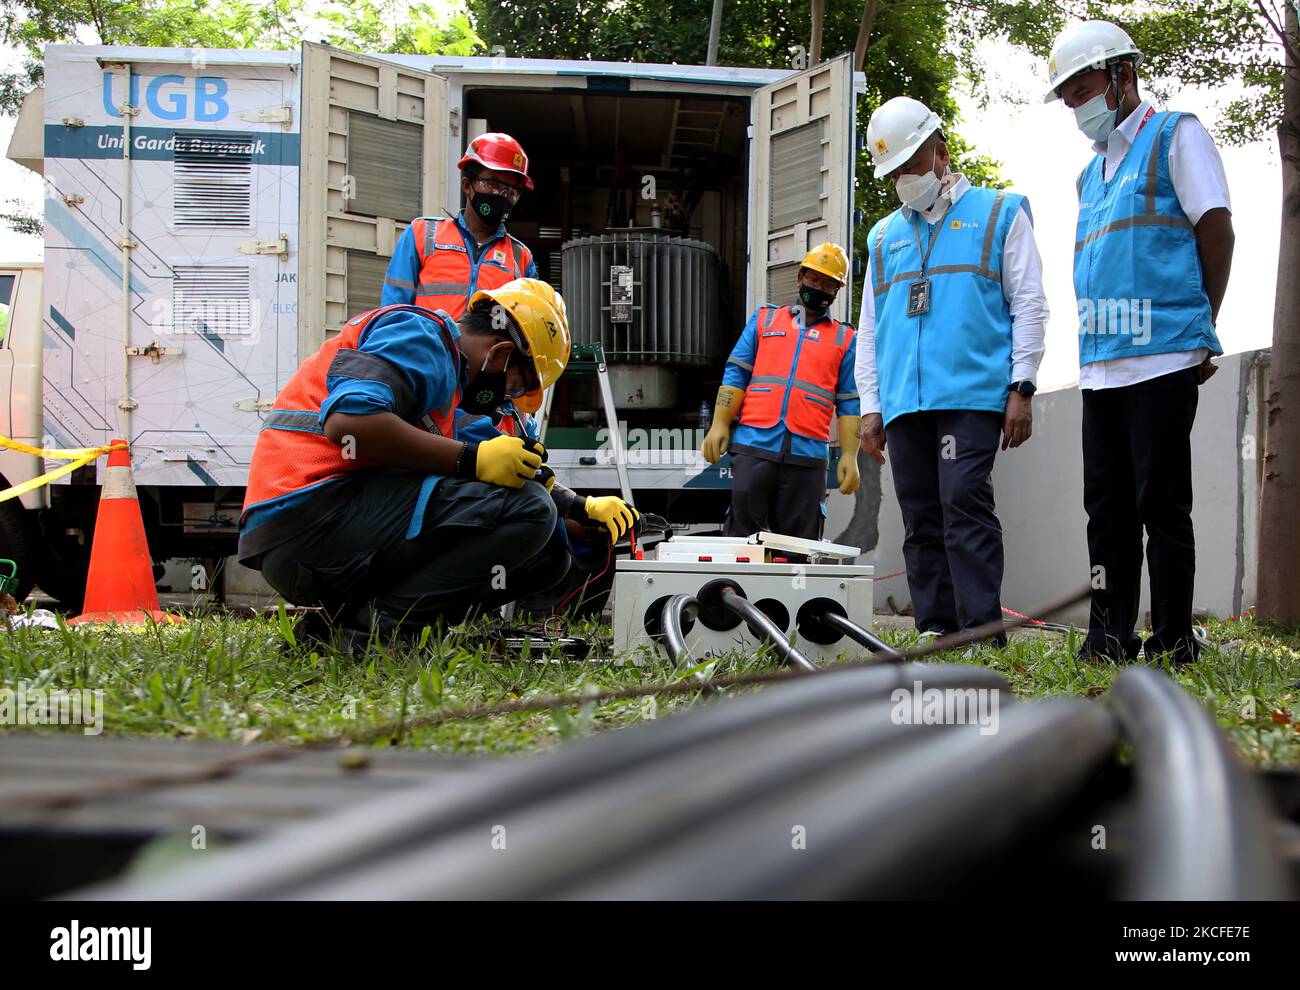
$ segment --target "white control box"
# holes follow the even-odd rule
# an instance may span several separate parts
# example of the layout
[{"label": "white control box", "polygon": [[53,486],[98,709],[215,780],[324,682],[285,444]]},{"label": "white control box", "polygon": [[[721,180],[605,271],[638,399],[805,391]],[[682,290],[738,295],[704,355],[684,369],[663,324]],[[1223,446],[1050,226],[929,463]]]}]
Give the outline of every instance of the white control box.
[{"label": "white control box", "polygon": [[717,563],[760,562],[764,560],[764,547],[756,545],[747,537],[699,536],[677,536],[656,545],[654,552],[656,561],[700,561]]},{"label": "white control box", "polygon": [[[744,597],[761,609],[810,660],[823,663],[842,658],[866,658],[871,652],[848,637],[837,635],[831,642],[814,642],[798,632],[803,618],[831,609],[870,630],[873,611],[872,577],[875,569],[868,565],[761,563],[761,547],[753,547],[759,560],[749,563],[688,560],[617,560],[613,591],[613,632],[615,653],[626,654],[637,651],[647,659],[651,656],[668,657],[662,643],[660,622],[664,603],[675,594],[696,595],[708,582],[724,577],[740,587]],[[750,654],[762,645],[739,616],[724,609],[708,609],[684,626],[685,640],[692,659],[702,661],[713,655],[739,650]]]}]

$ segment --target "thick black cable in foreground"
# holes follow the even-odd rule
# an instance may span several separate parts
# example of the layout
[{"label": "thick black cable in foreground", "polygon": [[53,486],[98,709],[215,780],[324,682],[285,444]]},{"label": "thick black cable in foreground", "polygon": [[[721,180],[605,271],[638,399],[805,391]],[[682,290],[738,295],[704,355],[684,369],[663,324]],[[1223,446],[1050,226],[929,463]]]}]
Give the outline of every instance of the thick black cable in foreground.
[{"label": "thick black cable in foreground", "polygon": [[[1103,706],[1078,699],[1002,705],[996,722],[943,727],[911,745],[863,749],[859,756],[810,771],[708,821],[694,821],[678,830],[675,840],[647,847],[600,875],[555,892],[552,896],[587,899],[805,899],[862,897],[897,898],[936,896],[1008,849],[1018,848],[1071,804],[1088,781],[1111,761],[1120,735],[1116,720]],[[773,836],[789,836],[795,823],[810,840],[796,853]],[[916,725],[897,725],[896,733],[912,732]]]},{"label": "thick black cable in foreground", "polygon": [[722,588],[720,595],[721,601],[724,606],[741,617],[747,624],[756,637],[765,639],[787,664],[806,671],[816,671],[818,667],[786,640],[782,631],[760,610],[753,604],[730,588]]},{"label": "thick black cable in foreground", "polygon": [[1215,720],[1193,697],[1157,669],[1137,668],[1120,672],[1112,688],[1109,699],[1133,751],[1139,841],[1133,853],[1127,896],[1143,900],[1251,900],[1278,899],[1288,896],[1283,879],[1286,873],[1274,846],[1268,806],[1256,783],[1235,760]]},{"label": "thick black cable in foreground", "polygon": [[683,629],[684,621],[693,619],[698,609],[698,603],[694,597],[686,594],[673,595],[664,605],[661,622],[665,643],[665,649],[674,665],[680,666],[683,660],[690,660]]},{"label": "thick black cable in foreground", "polygon": [[[481,834],[480,820],[519,822],[533,810],[596,791],[668,761],[689,763],[697,755],[724,753],[755,732],[781,735],[806,724],[821,724],[833,716],[887,702],[896,688],[914,689],[918,680],[928,688],[1009,692],[1005,679],[980,666],[886,665],[828,667],[815,676],[795,676],[778,691],[758,692],[579,740],[558,749],[516,760],[458,757],[469,770],[453,791],[435,781],[384,794],[330,816],[288,827],[225,852],[222,859],[160,874],[136,877],[67,895],[72,898],[216,899],[297,898],[306,890],[359,870],[380,869],[432,841],[463,833]],[[370,889],[373,897],[420,882],[428,894],[448,889],[442,878],[421,872]],[[511,851],[526,855],[540,843],[548,857],[553,835],[525,831],[511,831]],[[590,819],[584,828],[564,832],[571,846],[574,834],[588,834]],[[500,853],[482,842],[483,849],[500,860]],[[674,802],[660,802],[666,815]]]},{"label": "thick black cable in foreground", "polygon": [[846,617],[835,612],[827,611],[820,616],[822,622],[837,629],[871,651],[879,661],[896,663],[907,661],[903,655],[865,628],[855,623]]}]

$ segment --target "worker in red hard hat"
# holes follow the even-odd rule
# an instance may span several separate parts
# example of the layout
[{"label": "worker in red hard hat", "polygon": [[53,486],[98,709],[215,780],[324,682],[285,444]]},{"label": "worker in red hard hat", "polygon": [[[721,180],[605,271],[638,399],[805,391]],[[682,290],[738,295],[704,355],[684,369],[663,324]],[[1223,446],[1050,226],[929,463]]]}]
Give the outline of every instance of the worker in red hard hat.
[{"label": "worker in red hard hat", "polygon": [[[460,161],[461,189],[467,205],[454,217],[421,217],[414,219],[399,240],[387,270],[381,297],[381,305],[412,304],[431,310],[444,310],[455,320],[464,315],[471,297],[479,290],[495,289],[518,277],[537,278],[536,266],[529,248],[506,232],[506,222],[523,192],[533,190],[534,184],[528,173],[528,158],[518,141],[505,133],[485,133],[472,140]],[[540,408],[540,394],[523,396],[516,405],[528,412]]]}]

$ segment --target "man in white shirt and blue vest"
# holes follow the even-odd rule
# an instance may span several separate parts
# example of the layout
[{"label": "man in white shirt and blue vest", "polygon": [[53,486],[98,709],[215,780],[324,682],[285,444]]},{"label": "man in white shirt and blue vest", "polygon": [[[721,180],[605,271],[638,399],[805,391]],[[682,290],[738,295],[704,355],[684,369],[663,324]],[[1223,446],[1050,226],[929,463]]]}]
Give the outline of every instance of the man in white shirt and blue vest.
[{"label": "man in white shirt and blue vest", "polygon": [[897,96],[875,110],[866,137],[878,178],[890,177],[903,206],[877,223],[868,236],[869,264],[859,321],[856,377],[862,412],[861,447],[882,464],[887,441],[892,458],[894,484],[905,526],[903,551],[916,626],[922,633],[946,634],[1001,620],[1000,588],[1003,574],[1003,546],[990,477],[996,451],[1025,443],[1032,431],[1031,406],[1048,313],[1028,202],[1013,192],[975,186],[952,169],[939,118],[919,101]]},{"label": "man in white shirt and blue vest", "polygon": [[[1214,324],[1229,278],[1234,240],[1227,183],[1219,153],[1202,124],[1190,114],[1157,110],[1140,96],[1135,68],[1142,56],[1126,32],[1105,20],[1073,23],[1056,39],[1049,67],[1050,86],[1044,102],[1061,101],[1074,112],[1079,129],[1092,140],[1096,155],[1078,178],[1079,213],[1074,254],[1074,281],[1079,310],[1080,385],[1083,399],[1084,497],[1094,591],[1083,657],[1124,662],[1167,654],[1177,666],[1195,660],[1200,650],[1192,625],[1195,552],[1192,511],[1191,433],[1200,386],[1217,370],[1209,358],[1222,353]],[[1152,634],[1144,645],[1134,631],[1138,617],[1144,529],[1151,586]]]}]

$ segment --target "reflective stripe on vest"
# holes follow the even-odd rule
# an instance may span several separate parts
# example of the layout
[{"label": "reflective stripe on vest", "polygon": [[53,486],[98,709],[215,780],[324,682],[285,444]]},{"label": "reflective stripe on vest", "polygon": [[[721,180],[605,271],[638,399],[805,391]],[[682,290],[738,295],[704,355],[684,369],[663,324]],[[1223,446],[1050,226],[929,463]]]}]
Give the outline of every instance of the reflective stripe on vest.
[{"label": "reflective stripe on vest", "polygon": [[931,281],[929,312],[916,316],[907,315],[910,284],[921,276],[922,254],[918,244],[918,219],[899,210],[882,220],[869,236],[873,254],[873,291],[876,307],[875,347],[882,413],[885,423],[904,413],[935,409],[1004,410],[1011,369],[1011,319],[1002,284],[1003,250],[1007,234],[1022,206],[1023,198],[1015,193],[978,187],[968,188],[934,226],[919,222],[921,237],[929,231],[931,254],[924,270]]},{"label": "reflective stripe on vest", "polygon": [[[758,343],[753,370],[741,409],[740,423],[759,428],[771,427],[782,421],[791,432],[815,440],[828,441],[830,424],[834,410],[841,366],[853,334],[853,326],[831,319],[824,319],[801,332],[794,308],[767,306],[760,310]],[[772,336],[762,336],[765,330],[776,331]]]},{"label": "reflective stripe on vest", "polygon": [[472,294],[480,289],[497,288],[525,274],[532,259],[527,248],[509,236],[485,245],[476,264],[466,246],[462,231],[455,218],[418,218],[411,223],[420,261],[420,271],[415,285],[399,280],[389,283],[414,293],[415,305],[428,309],[443,309],[457,319],[464,315]]},{"label": "reflective stripe on vest", "polygon": [[1080,176],[1074,267],[1074,281],[1079,317],[1080,364],[1110,359],[1208,348],[1213,354],[1221,352],[1204,283],[1193,225],[1180,205],[1169,174],[1169,148],[1181,113],[1155,113],[1140,130],[1109,182],[1102,175],[1103,156],[1097,154]]},{"label": "reflective stripe on vest", "polygon": [[[359,372],[390,385],[399,404],[412,402],[409,389],[394,368],[381,359],[356,349],[370,325],[381,316],[400,311],[415,311],[435,322],[453,359],[459,361],[457,347],[445,324],[453,322],[447,313],[436,314],[419,307],[397,304],[362,313],[345,323],[340,333],[303,362],[278,395],[272,409],[264,417],[250,467],[243,513],[257,505],[373,465],[346,444],[340,446],[328,438],[319,424],[319,412],[328,393],[327,378],[341,368]],[[430,431],[452,437],[454,416],[459,396],[458,389],[443,408],[429,411],[420,419]]]}]

